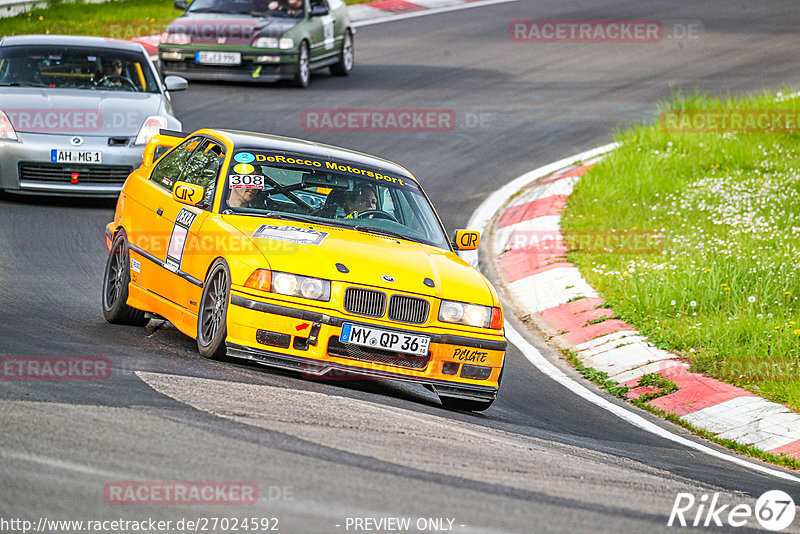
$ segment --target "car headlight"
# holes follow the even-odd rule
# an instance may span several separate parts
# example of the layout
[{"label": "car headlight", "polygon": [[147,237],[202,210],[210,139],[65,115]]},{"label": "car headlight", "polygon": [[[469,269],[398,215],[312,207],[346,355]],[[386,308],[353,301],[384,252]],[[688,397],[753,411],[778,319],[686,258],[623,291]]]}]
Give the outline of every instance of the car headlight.
[{"label": "car headlight", "polygon": [[331,285],[330,281],[316,278],[308,277],[282,272],[272,272],[271,291],[279,294],[323,301],[330,301]]},{"label": "car headlight", "polygon": [[258,37],[253,41],[252,46],[258,48],[279,48],[279,42],[278,38],[274,37]]},{"label": "car headlight", "polygon": [[18,140],[17,135],[13,126],[10,120],[4,112],[0,109],[0,139],[13,140]]},{"label": "car headlight", "polygon": [[501,316],[500,309],[487,306],[443,300],[441,303],[439,313],[439,321],[448,323],[461,324],[469,326],[484,328],[501,328]]},{"label": "car headlight", "polygon": [[140,145],[145,144],[153,137],[158,134],[160,129],[167,129],[167,121],[166,117],[160,116],[149,116],[144,122],[139,131],[134,145]]},{"label": "car headlight", "polygon": [[285,37],[281,38],[273,37],[259,37],[253,41],[252,46],[256,48],[286,49],[291,49],[294,47],[294,43],[293,39]]},{"label": "car headlight", "polygon": [[192,40],[191,35],[186,33],[180,33],[178,32],[174,33],[164,32],[161,36],[160,42],[163,44],[186,45],[191,44]]}]

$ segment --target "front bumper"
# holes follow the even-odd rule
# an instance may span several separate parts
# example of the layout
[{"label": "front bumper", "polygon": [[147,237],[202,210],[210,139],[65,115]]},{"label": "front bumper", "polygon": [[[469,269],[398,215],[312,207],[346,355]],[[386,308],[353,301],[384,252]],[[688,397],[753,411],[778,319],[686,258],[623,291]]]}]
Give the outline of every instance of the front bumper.
[{"label": "front bumper", "polygon": [[[192,80],[218,81],[223,80],[257,83],[271,82],[294,78],[298,71],[298,52],[282,51],[266,50],[253,53],[242,53],[242,61],[240,65],[214,65],[202,64],[195,62],[195,50],[188,51],[160,46],[159,51],[160,70],[163,76],[172,75],[180,76]],[[164,52],[181,52],[181,60],[163,58]],[[258,56],[274,57],[273,61],[258,61]]]},{"label": "front bumper", "polygon": [[[330,378],[344,377],[352,379],[351,375],[416,382],[430,386],[440,395],[478,400],[494,399],[499,388],[499,379],[507,343],[500,332],[495,336],[472,337],[440,327],[415,329],[413,325],[394,323],[384,320],[371,320],[365,317],[342,317],[261,300],[233,290],[227,323],[227,343],[229,355],[300,372],[311,377]],[[403,333],[430,336],[429,352],[425,358],[343,344],[338,341],[343,323],[357,324]],[[486,378],[477,379],[461,376],[468,369],[464,366],[479,366],[487,372]]]},{"label": "front bumper", "polygon": [[[18,141],[0,141],[0,189],[13,193],[24,194],[67,196],[90,196],[116,198],[129,174],[140,165],[144,146],[134,146],[132,137],[126,142],[121,138],[110,138],[106,136],[79,136],[85,141],[80,147],[72,146],[69,141],[75,135],[59,134],[24,133],[18,132]],[[98,151],[102,153],[102,164],[86,163],[52,163],[51,158],[52,149],[79,151]],[[77,183],[71,183],[75,172]],[[112,142],[119,143],[111,147]]]}]

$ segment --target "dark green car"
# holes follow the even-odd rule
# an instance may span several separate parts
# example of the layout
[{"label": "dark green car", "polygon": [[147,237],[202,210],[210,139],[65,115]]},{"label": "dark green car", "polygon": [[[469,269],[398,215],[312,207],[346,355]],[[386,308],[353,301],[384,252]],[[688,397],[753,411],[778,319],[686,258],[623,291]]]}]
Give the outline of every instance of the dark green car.
[{"label": "dark green car", "polygon": [[175,0],[175,8],[185,11],[183,15],[174,20],[162,34],[159,46],[160,70],[163,76],[178,75],[188,79],[207,80],[227,80],[249,82],[272,82],[280,80],[292,80],[297,86],[305,87],[309,84],[311,70],[329,66],[332,74],[345,76],[352,70],[354,62],[353,30],[343,0],[196,0],[188,6],[186,0]]}]

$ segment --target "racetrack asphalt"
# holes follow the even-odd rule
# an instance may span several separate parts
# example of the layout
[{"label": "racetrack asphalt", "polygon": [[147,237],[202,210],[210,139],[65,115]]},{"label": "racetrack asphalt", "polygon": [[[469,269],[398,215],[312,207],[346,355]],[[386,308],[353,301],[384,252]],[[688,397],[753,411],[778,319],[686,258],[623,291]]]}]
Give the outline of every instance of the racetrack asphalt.
[{"label": "racetrack asphalt", "polygon": [[[394,383],[305,381],[292,374],[246,365],[205,361],[195,353],[193,341],[155,320],[147,329],[106,325],[99,304],[104,261],[103,228],[113,215],[113,202],[33,200],[4,197],[0,203],[0,356],[97,356],[110,358],[114,371],[108,380],[80,382],[0,381],[0,517],[65,519],[220,517],[278,517],[283,532],[344,532],[347,517],[453,517],[456,532],[632,532],[665,530],[676,493],[721,493],[721,501],[753,503],[764,490],[781,489],[800,500],[796,484],[738,467],[658,438],[581,399],[537,371],[517,350],[511,348],[501,394],[483,415],[444,411],[432,394],[419,387]],[[263,131],[335,144],[388,158],[408,167],[421,181],[449,230],[464,226],[480,202],[499,186],[533,168],[610,141],[612,128],[656,118],[655,102],[677,89],[725,94],[800,85],[795,46],[800,14],[779,2],[604,2],[515,2],[427,16],[361,28],[356,37],[356,69],[348,79],[314,75],[310,89],[196,83],[174,97],[176,112],[187,130],[208,126]],[[701,21],[700,39],[644,44],[510,43],[507,26],[514,19],[629,19]],[[127,481],[254,481],[263,497],[255,506],[111,506],[103,500],[105,483]],[[315,132],[302,129],[302,111],[311,108],[452,108],[459,124],[450,132]],[[559,360],[536,336],[527,339],[554,363]],[[643,417],[687,437],[685,432],[642,413]]]}]

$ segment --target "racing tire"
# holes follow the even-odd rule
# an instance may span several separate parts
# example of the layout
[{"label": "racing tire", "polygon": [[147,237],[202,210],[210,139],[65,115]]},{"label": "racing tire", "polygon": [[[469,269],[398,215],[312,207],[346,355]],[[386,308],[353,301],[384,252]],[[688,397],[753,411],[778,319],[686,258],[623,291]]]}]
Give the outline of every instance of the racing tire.
[{"label": "racing tire", "polygon": [[347,76],[352,71],[354,64],[354,46],[352,34],[349,29],[345,31],[343,39],[339,62],[330,66],[330,71],[333,76]]},{"label": "racing tire", "polygon": [[148,323],[149,319],[145,317],[144,312],[127,305],[127,300],[129,292],[130,274],[130,255],[125,231],[120,231],[113,239],[105,269],[102,294],[102,306],[104,318],[110,323],[137,326],[143,326]]},{"label": "racing tire", "polygon": [[224,259],[217,259],[210,268],[205,281],[200,302],[197,325],[197,348],[201,356],[211,359],[222,359],[226,356],[227,318],[227,312],[230,299],[230,271]]},{"label": "racing tire", "polygon": [[443,406],[448,409],[455,410],[479,412],[485,411],[487,409],[493,404],[494,399],[483,401],[450,397],[442,396],[440,400]]},{"label": "racing tire", "polygon": [[304,88],[308,86],[310,82],[310,57],[309,46],[306,41],[302,41],[298,50],[298,55],[297,72],[294,79],[294,85],[301,88]]}]

